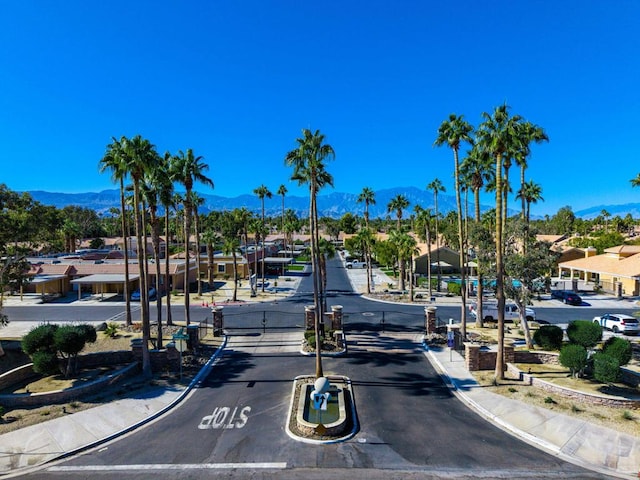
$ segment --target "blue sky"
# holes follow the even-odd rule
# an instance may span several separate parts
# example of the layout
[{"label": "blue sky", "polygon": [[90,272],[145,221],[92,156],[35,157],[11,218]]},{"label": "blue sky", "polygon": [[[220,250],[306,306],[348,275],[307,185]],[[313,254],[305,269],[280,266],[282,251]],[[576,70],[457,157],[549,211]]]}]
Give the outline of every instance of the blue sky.
[{"label": "blue sky", "polygon": [[477,127],[482,112],[506,102],[513,112],[544,128],[551,142],[534,147],[527,178],[541,184],[545,201],[531,208],[534,215],[552,214],[566,204],[577,210],[591,206],[640,201],[640,189],[631,189],[629,180],[639,174],[637,117],[640,112],[640,38],[637,34],[640,1],[456,1],[266,1],[74,1],[0,0],[0,181],[12,189],[81,192],[115,188],[107,174],[99,175],[97,165],[112,137],[144,135],[162,152],[191,148],[206,159],[216,189],[200,191],[226,196],[245,194],[264,183],[274,192],[284,183],[293,195],[307,192],[289,180],[291,173],[282,160],[304,128],[321,129],[336,152],[336,159],[326,167],[334,175],[335,191],[357,193],[365,186],[376,189],[407,186],[424,187],[436,177],[453,193],[453,161],[450,149],[432,147],[438,126],[451,113],[461,114]]}]

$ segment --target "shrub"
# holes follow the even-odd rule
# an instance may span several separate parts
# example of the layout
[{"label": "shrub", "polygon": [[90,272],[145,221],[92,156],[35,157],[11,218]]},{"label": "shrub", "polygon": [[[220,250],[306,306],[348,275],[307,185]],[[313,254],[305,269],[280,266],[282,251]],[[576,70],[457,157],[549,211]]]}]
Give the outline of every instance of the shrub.
[{"label": "shrub", "polygon": [[603,353],[617,359],[619,366],[622,366],[628,364],[632,357],[632,345],[628,340],[618,337],[610,337],[605,343],[603,347]]},{"label": "shrub", "polygon": [[106,327],[104,331],[105,335],[109,336],[111,338],[115,338],[116,335],[119,327],[117,323],[113,322],[110,322]]},{"label": "shrub", "polygon": [[[307,345],[308,343],[309,347],[315,350],[316,344],[316,336],[312,334],[307,340]],[[321,336],[320,339],[320,348],[322,349],[323,347],[324,337]]]},{"label": "shrub", "polygon": [[58,358],[55,352],[41,351],[36,351],[30,355],[33,365],[33,369],[35,372],[46,376],[60,373]]},{"label": "shrub", "polygon": [[575,344],[564,345],[560,351],[559,360],[560,364],[570,369],[572,376],[576,377],[580,371],[584,369],[587,364],[588,356],[586,348],[581,345]]},{"label": "shrub", "polygon": [[608,384],[616,382],[619,380],[621,375],[619,362],[616,358],[607,354],[599,352],[593,356],[594,370],[594,377],[597,381]]},{"label": "shrub", "polygon": [[543,349],[548,350],[558,350],[562,347],[563,333],[562,329],[555,325],[543,325],[533,334],[533,341]]},{"label": "shrub", "polygon": [[461,284],[450,282],[448,283],[447,284],[447,292],[453,295],[460,296],[461,294]]},{"label": "shrub", "polygon": [[571,343],[578,344],[585,348],[591,348],[598,344],[602,339],[602,327],[597,323],[586,320],[578,320],[570,323],[567,329],[567,335]]},{"label": "shrub", "polygon": [[30,356],[39,351],[55,352],[53,339],[55,331],[57,330],[58,326],[54,324],[43,324],[33,328],[22,338],[21,345],[23,352]]}]

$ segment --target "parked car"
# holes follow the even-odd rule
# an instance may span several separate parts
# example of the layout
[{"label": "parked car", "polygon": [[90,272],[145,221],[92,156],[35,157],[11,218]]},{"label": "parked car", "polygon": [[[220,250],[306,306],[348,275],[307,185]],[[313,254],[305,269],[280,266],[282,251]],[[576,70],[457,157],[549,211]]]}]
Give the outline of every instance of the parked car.
[{"label": "parked car", "polygon": [[366,262],[364,262],[355,260],[346,263],[346,268],[366,268],[367,266]]},{"label": "parked car", "polygon": [[[490,322],[497,320],[498,314],[497,303],[493,302],[483,302],[483,320]],[[504,320],[509,321],[520,320],[520,313],[516,304],[509,302],[505,304],[504,311]],[[535,311],[531,308],[525,306],[525,317],[528,322],[535,321]],[[477,304],[475,302],[469,305],[469,309],[472,316],[477,318],[478,313],[477,310]]]},{"label": "parked car", "polygon": [[552,298],[558,299],[562,301],[566,304],[575,305],[582,305],[582,298],[577,294],[573,292],[565,290],[552,290],[551,293]]},{"label": "parked car", "polygon": [[601,325],[605,329],[611,330],[615,333],[634,334],[638,334],[640,331],[640,324],[637,318],[624,314],[614,313],[616,314],[607,314],[594,317],[593,322]]},{"label": "parked car", "polygon": [[[131,293],[131,300],[134,301],[140,301],[141,293],[139,289],[138,289]],[[156,289],[152,287],[152,288],[149,289],[149,300],[155,300],[156,296]]]}]

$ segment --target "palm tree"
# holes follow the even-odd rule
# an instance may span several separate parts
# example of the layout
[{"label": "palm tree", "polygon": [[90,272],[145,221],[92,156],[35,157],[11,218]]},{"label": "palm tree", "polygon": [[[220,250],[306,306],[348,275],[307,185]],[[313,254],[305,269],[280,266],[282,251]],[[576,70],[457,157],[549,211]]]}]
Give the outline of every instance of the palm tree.
[{"label": "palm tree", "polygon": [[200,255],[201,246],[200,239],[200,220],[199,209],[204,203],[204,198],[200,197],[196,192],[192,192],[192,198],[194,225],[194,232],[196,249],[197,293],[198,297],[202,296],[201,268]]},{"label": "palm tree", "polygon": [[400,289],[403,293],[405,289],[405,264],[409,262],[409,269],[410,273],[409,282],[409,295],[410,301],[413,301],[413,257],[418,253],[416,239],[410,235],[399,230],[392,230],[390,233],[389,241],[395,245],[398,255],[398,262],[400,266]]},{"label": "palm tree", "polygon": [[362,249],[366,256],[367,270],[367,293],[371,293],[372,279],[371,272],[370,274],[372,268],[371,263],[372,263],[371,252],[375,239],[372,231],[369,227],[365,227],[360,229],[355,238],[358,243]]},{"label": "palm tree", "polygon": [[424,236],[420,234],[420,238],[424,239],[427,246],[427,266],[428,264],[427,275],[428,289],[429,299],[432,295],[431,258],[431,220],[433,217],[430,209],[425,209],[418,205],[413,208],[416,215],[417,226],[418,224],[420,232],[424,231]]},{"label": "palm tree", "polygon": [[[515,159],[517,164],[520,168],[520,190],[524,189],[526,181],[525,180],[525,173],[527,166],[528,168],[527,160],[531,152],[530,147],[531,142],[540,143],[550,140],[542,128],[530,122],[526,121],[520,124],[520,148],[516,153]],[[522,217],[525,221],[526,211],[526,200],[523,196],[521,199],[522,211]]]},{"label": "palm tree", "polygon": [[375,193],[372,189],[368,187],[364,187],[361,192],[358,196],[356,201],[359,203],[364,203],[365,205],[364,214],[365,224],[368,229],[369,225],[369,206],[375,204]]},{"label": "palm tree", "polygon": [[207,255],[207,281],[209,285],[209,290],[213,293],[214,283],[214,249],[216,244],[219,240],[219,235],[211,226],[207,226],[202,234],[202,241],[205,243]]},{"label": "palm tree", "polygon": [[333,147],[325,143],[325,137],[318,129],[313,133],[308,129],[303,129],[301,138],[295,139],[298,144],[297,148],[288,152],[285,158],[285,164],[293,168],[291,179],[297,181],[299,185],[308,184],[310,197],[309,219],[311,238],[311,257],[314,292],[316,355],[316,377],[323,377],[321,354],[321,347],[319,326],[323,317],[322,306],[320,299],[321,282],[319,268],[319,235],[317,223],[318,217],[316,202],[317,192],[326,185],[333,186],[333,178],[325,169],[325,161],[336,157]]},{"label": "palm tree", "polygon": [[125,142],[125,150],[127,169],[133,181],[134,199],[134,214],[136,229],[136,237],[140,287],[140,299],[143,337],[142,352],[143,373],[146,377],[150,377],[152,373],[148,344],[150,337],[149,298],[148,279],[146,265],[146,236],[143,229],[141,205],[142,201],[140,191],[145,173],[153,169],[157,163],[158,157],[154,146],[148,140],[138,135]]},{"label": "palm tree", "polygon": [[514,141],[517,137],[520,117],[516,115],[510,116],[508,110],[509,106],[505,104],[495,108],[492,114],[486,112],[482,113],[483,122],[478,129],[477,134],[478,140],[485,149],[494,157],[496,166],[495,170],[496,174],[495,181],[496,189],[495,224],[495,236],[496,254],[495,258],[496,270],[496,290],[498,325],[498,351],[496,359],[495,377],[500,379],[504,379],[504,308],[505,304],[504,283],[504,246],[503,227],[504,223],[503,216],[503,192],[504,188],[502,174],[504,157],[514,150]]},{"label": "palm tree", "polygon": [[[438,271],[437,280],[437,291],[440,292],[441,274],[440,253],[439,249],[440,245],[439,224],[438,193],[446,191],[445,187],[438,178],[436,178],[426,186],[426,189],[433,191],[434,197],[435,219],[436,253],[437,273]],[[432,267],[429,265],[429,269]]]},{"label": "palm tree", "polygon": [[544,200],[542,196],[542,187],[538,184],[530,180],[529,182],[525,182],[517,197],[524,201],[525,205],[525,215],[524,219],[528,227],[530,220],[530,205]]},{"label": "palm tree", "polygon": [[[263,228],[262,230],[265,231],[265,210],[264,201],[265,197],[269,199],[272,198],[272,193],[263,183],[260,187],[254,189],[253,193],[258,196],[261,201],[261,220]],[[262,286],[261,288],[263,294],[265,290],[265,245],[264,241],[265,239],[265,235],[263,235],[261,245],[261,259],[262,281]]]},{"label": "palm tree", "polygon": [[185,307],[185,318],[188,326],[190,323],[190,307],[189,284],[190,269],[189,248],[189,242],[191,227],[192,208],[193,209],[191,192],[195,181],[214,188],[213,180],[203,174],[209,168],[207,164],[203,162],[203,156],[194,156],[192,149],[187,149],[186,153],[180,150],[173,159],[172,164],[171,179],[183,185],[185,189],[185,194],[183,198],[184,208],[184,227],[185,249],[184,283]]},{"label": "palm tree", "polygon": [[123,150],[127,140],[125,136],[118,140],[112,136],[112,143],[108,145],[105,155],[100,161],[99,165],[100,173],[104,173],[107,169],[112,172],[112,180],[118,182],[120,190],[121,218],[121,224],[122,236],[124,244],[125,280],[123,284],[123,294],[125,301],[125,322],[127,326],[131,326],[132,322],[129,288],[129,240],[125,199],[125,191],[124,180],[128,173],[125,153]]},{"label": "palm tree", "polygon": [[601,210],[601,216],[603,217],[604,221],[605,232],[608,232],[608,220],[611,215],[606,209],[602,209],[604,210]]},{"label": "palm tree", "polygon": [[140,188],[144,203],[146,204],[149,212],[149,224],[151,228],[151,236],[155,269],[156,309],[157,316],[156,320],[157,324],[157,348],[161,349],[163,344],[162,339],[162,306],[161,283],[160,246],[160,220],[158,216],[159,193],[168,188],[165,184],[171,184],[164,166],[159,159],[154,169],[145,172]]},{"label": "palm tree", "polygon": [[[487,183],[494,183],[495,175],[493,160],[489,152],[480,145],[475,144],[464,159],[460,167],[461,175],[465,178],[473,191],[474,197],[474,213],[475,221],[477,225],[481,224],[480,197],[480,192]],[[478,264],[477,271],[477,311],[483,311],[484,282],[483,265],[479,255],[477,259]],[[483,315],[477,315],[476,320],[476,327],[483,328]],[[476,249],[481,248],[477,244]]]},{"label": "palm tree", "polygon": [[409,205],[409,201],[405,195],[399,194],[390,200],[387,206],[387,210],[389,213],[394,212],[396,213],[397,223],[397,228],[399,232],[401,229],[401,223],[403,212]]},{"label": "palm tree", "polygon": [[285,185],[281,184],[278,189],[276,193],[282,197],[281,221],[281,226],[280,230],[283,236],[283,250],[286,251],[286,239],[284,235],[285,212],[285,197],[288,191]]},{"label": "palm tree", "polygon": [[458,116],[451,114],[448,119],[441,124],[438,130],[438,135],[434,143],[437,146],[447,145],[452,149],[454,157],[454,179],[458,220],[459,254],[461,273],[461,297],[462,301],[461,312],[461,332],[462,338],[466,338],[466,290],[465,273],[466,263],[465,259],[466,247],[466,237],[464,236],[462,214],[460,190],[461,184],[460,178],[459,147],[462,142],[473,144],[472,134],[473,128],[469,123],[465,121],[462,115]]},{"label": "palm tree", "polygon": [[[369,209],[369,205],[375,205],[375,193],[370,187],[364,187],[363,189],[357,198],[357,203],[365,203],[364,216],[366,229],[369,230]],[[372,277],[373,270],[372,267],[372,259],[371,250],[372,240],[367,242],[365,250],[365,259],[367,266],[367,293],[371,293]],[[369,231],[370,238],[373,239],[372,233]]]},{"label": "palm tree", "polygon": [[234,282],[233,299],[232,297],[233,303],[237,301],[238,280],[237,263],[237,253],[239,249],[240,243],[236,235],[225,236],[223,246],[223,253],[226,255],[232,255],[233,261],[233,274]]},{"label": "palm tree", "polygon": [[327,273],[326,260],[335,258],[336,253],[336,249],[334,244],[330,241],[324,238],[320,238],[318,247],[319,253],[319,260],[320,274],[323,288],[322,289],[322,299],[324,307],[324,311],[327,311],[326,297],[327,277]]},{"label": "palm tree", "polygon": [[[158,194],[160,202],[163,206],[165,212],[164,219],[165,241],[165,262],[164,283],[166,298],[166,320],[167,326],[172,326],[171,301],[171,291],[170,252],[169,247],[171,238],[170,221],[170,210],[175,207],[174,198],[173,182],[171,182],[169,174],[166,181],[162,182]],[[165,172],[171,172],[171,167],[172,155],[168,152],[166,152],[161,162],[162,168]],[[158,290],[157,295],[161,294]]]}]

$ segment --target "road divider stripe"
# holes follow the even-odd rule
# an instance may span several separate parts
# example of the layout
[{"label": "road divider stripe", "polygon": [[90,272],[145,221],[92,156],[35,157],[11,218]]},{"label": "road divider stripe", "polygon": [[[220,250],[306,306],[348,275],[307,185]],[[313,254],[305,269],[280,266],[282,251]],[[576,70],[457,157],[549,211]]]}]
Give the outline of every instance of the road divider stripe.
[{"label": "road divider stripe", "polygon": [[201,464],[142,464],[120,465],[96,465],[74,466],[53,466],[46,469],[49,472],[88,472],[115,471],[161,470],[213,470],[236,469],[283,469],[287,468],[287,462],[261,462],[257,463],[217,463],[213,464],[209,463]]}]

